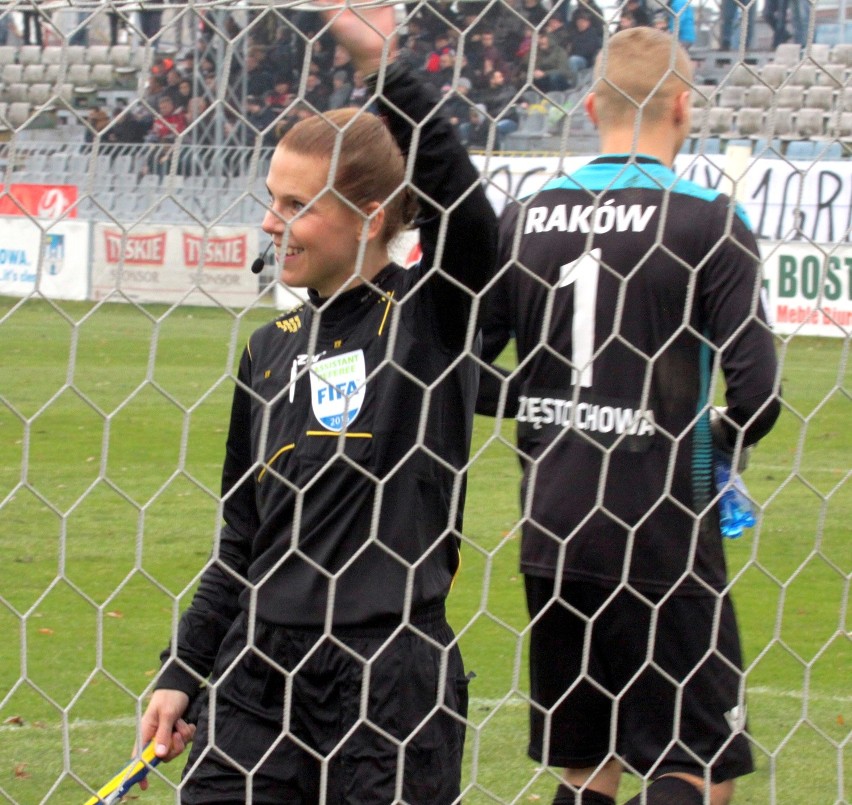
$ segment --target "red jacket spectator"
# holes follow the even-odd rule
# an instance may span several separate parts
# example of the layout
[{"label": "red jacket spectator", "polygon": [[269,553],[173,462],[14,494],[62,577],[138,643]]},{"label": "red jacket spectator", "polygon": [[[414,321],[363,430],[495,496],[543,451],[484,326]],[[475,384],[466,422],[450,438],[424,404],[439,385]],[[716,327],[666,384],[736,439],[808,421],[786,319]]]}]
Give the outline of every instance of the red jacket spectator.
[{"label": "red jacket spectator", "polygon": [[168,95],[163,94],[158,101],[158,115],[155,116],[149,139],[155,142],[173,142],[178,135],[187,128],[187,119],[184,111],[176,109],[173,99]]}]

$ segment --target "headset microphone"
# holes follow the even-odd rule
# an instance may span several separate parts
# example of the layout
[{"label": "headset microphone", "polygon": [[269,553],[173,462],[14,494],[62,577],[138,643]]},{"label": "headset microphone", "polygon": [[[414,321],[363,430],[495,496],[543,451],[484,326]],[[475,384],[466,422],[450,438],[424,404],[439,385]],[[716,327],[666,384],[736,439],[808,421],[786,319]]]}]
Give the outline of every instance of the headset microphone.
[{"label": "headset microphone", "polygon": [[261,273],[266,263],[266,258],[271,248],[272,248],[274,244],[271,240],[270,242],[260,257],[256,258],[251,265],[251,271],[255,274]]}]

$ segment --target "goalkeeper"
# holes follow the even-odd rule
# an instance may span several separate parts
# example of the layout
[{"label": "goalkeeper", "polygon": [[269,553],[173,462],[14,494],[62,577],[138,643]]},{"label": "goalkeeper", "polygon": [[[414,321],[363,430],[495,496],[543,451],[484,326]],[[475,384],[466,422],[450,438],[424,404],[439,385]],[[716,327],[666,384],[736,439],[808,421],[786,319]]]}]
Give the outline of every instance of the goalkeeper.
[{"label": "goalkeeper", "polygon": [[[181,752],[194,732],[181,717],[207,678],[210,706],[202,711],[181,786],[183,803],[377,802],[450,803],[458,798],[467,701],[466,678],[454,636],[445,618],[445,600],[459,563],[458,534],[477,385],[476,362],[462,357],[476,342],[471,302],[493,274],[498,225],[477,173],[447,120],[433,112],[436,99],[408,68],[395,62],[393,8],[328,13],[333,33],[366,75],[388,123],[362,110],[342,110],[305,120],[285,135],[274,152],[267,182],[271,200],[263,225],[274,244],[284,283],[309,288],[310,302],[253,333],[242,357],[233,401],[223,475],[224,528],[189,609],[183,614],[141,724],[141,740],[155,739],[157,755],[169,760]],[[422,263],[406,271],[388,260],[388,242],[414,216],[413,194],[406,189],[406,161],[414,166],[412,183],[420,201]]]},{"label": "goalkeeper", "polygon": [[[746,731],[740,642],[727,582],[712,468],[714,448],[737,456],[769,431],[779,414],[774,346],[761,301],[757,244],[743,212],[730,198],[677,178],[671,167],[690,130],[690,58],[670,35],[644,26],[614,34],[600,56],[586,110],[598,129],[604,156],[505,210],[500,226],[499,276],[484,302],[483,359],[494,360],[514,334],[519,368],[508,384],[484,370],[479,407],[484,412],[514,414],[523,469],[521,561],[530,615],[531,757],[566,770],[554,802],[613,805],[624,768],[643,777],[648,805],[721,804],[732,799],[735,778],[753,769]],[[713,434],[710,414],[718,368],[724,375],[727,409]]]}]

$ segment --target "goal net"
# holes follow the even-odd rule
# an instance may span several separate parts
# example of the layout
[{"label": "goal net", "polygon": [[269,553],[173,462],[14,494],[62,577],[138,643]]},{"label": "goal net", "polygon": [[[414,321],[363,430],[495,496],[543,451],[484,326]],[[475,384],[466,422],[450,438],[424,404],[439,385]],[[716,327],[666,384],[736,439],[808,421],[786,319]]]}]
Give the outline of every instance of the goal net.
[{"label": "goal net", "polygon": [[[332,108],[371,104],[370,91],[311,3],[204,0],[142,3],[119,0],[11,0],[0,7],[0,625],[0,792],[9,802],[84,802],[127,761],[159,668],[159,653],[174,637],[218,537],[222,514],[220,476],[237,365],[250,332],[304,301],[304,292],[283,286],[261,225],[268,203],[267,177],[274,144],[297,121]],[[583,105],[595,85],[588,53],[578,45],[577,15],[586,17],[604,49],[618,27],[641,23],[667,28],[687,45],[693,62],[692,129],[674,164],[677,175],[733,196],[748,214],[763,258],[763,288],[776,338],[783,394],[782,415],[743,473],[757,523],[724,546],[745,656],[743,688],[756,771],[737,782],[739,802],[830,803],[850,800],[849,577],[852,570],[848,359],[852,326],[852,27],[844,2],[729,0],[604,0],[419,0],[395,5],[401,56],[434,85],[498,212],[591,160],[598,138]],[[560,771],[527,758],[529,621],[518,557],[524,507],[513,418],[476,417],[469,461],[456,475],[453,512],[467,492],[459,539],[462,560],[447,601],[447,614],[471,677],[461,789],[465,803],[551,801]],[[152,770],[142,802],[178,801],[183,758]],[[394,260],[407,266],[419,259],[415,233],[393,243]],[[618,800],[635,795],[648,780],[627,775]],[[516,364],[510,349],[497,363],[510,373]],[[278,326],[295,330],[299,321],[283,317]],[[313,752],[322,769],[333,759]],[[374,477],[379,497],[389,482]]]}]

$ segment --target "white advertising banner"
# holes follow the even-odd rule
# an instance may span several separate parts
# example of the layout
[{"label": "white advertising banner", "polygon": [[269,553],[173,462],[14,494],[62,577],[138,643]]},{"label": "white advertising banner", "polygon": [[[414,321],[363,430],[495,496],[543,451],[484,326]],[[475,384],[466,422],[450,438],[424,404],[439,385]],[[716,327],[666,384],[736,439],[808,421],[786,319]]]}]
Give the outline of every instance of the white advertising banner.
[{"label": "white advertising banner", "polygon": [[[745,209],[758,239],[775,241],[797,238],[825,244],[852,243],[852,161],[789,162],[781,159],[744,159],[738,149],[732,147],[727,155],[678,155],[674,170],[681,176],[709,189],[719,189],[735,196]],[[592,157],[497,157],[473,156],[474,162],[487,181],[487,192],[498,214],[509,201],[531,195],[556,175],[569,173],[590,161]]]},{"label": "white advertising banner", "polygon": [[139,226],[127,231],[113,224],[99,223],[93,228],[92,298],[98,300],[175,303],[191,305],[218,305],[245,307],[256,299],[259,288],[258,277],[250,271],[250,265],[258,255],[258,229],[242,227],[213,227],[206,230],[201,227],[165,225]]},{"label": "white advertising banner", "polygon": [[88,299],[89,235],[90,223],[78,220],[64,220],[52,223],[44,219],[34,220],[26,216],[0,217],[0,295],[24,297],[37,292],[51,299],[84,300]]},{"label": "white advertising banner", "polygon": [[781,334],[796,334],[835,337],[848,337],[852,331],[852,246],[842,245],[824,248],[800,242],[772,242],[761,241],[760,245],[769,310],[768,314],[774,330]]}]

